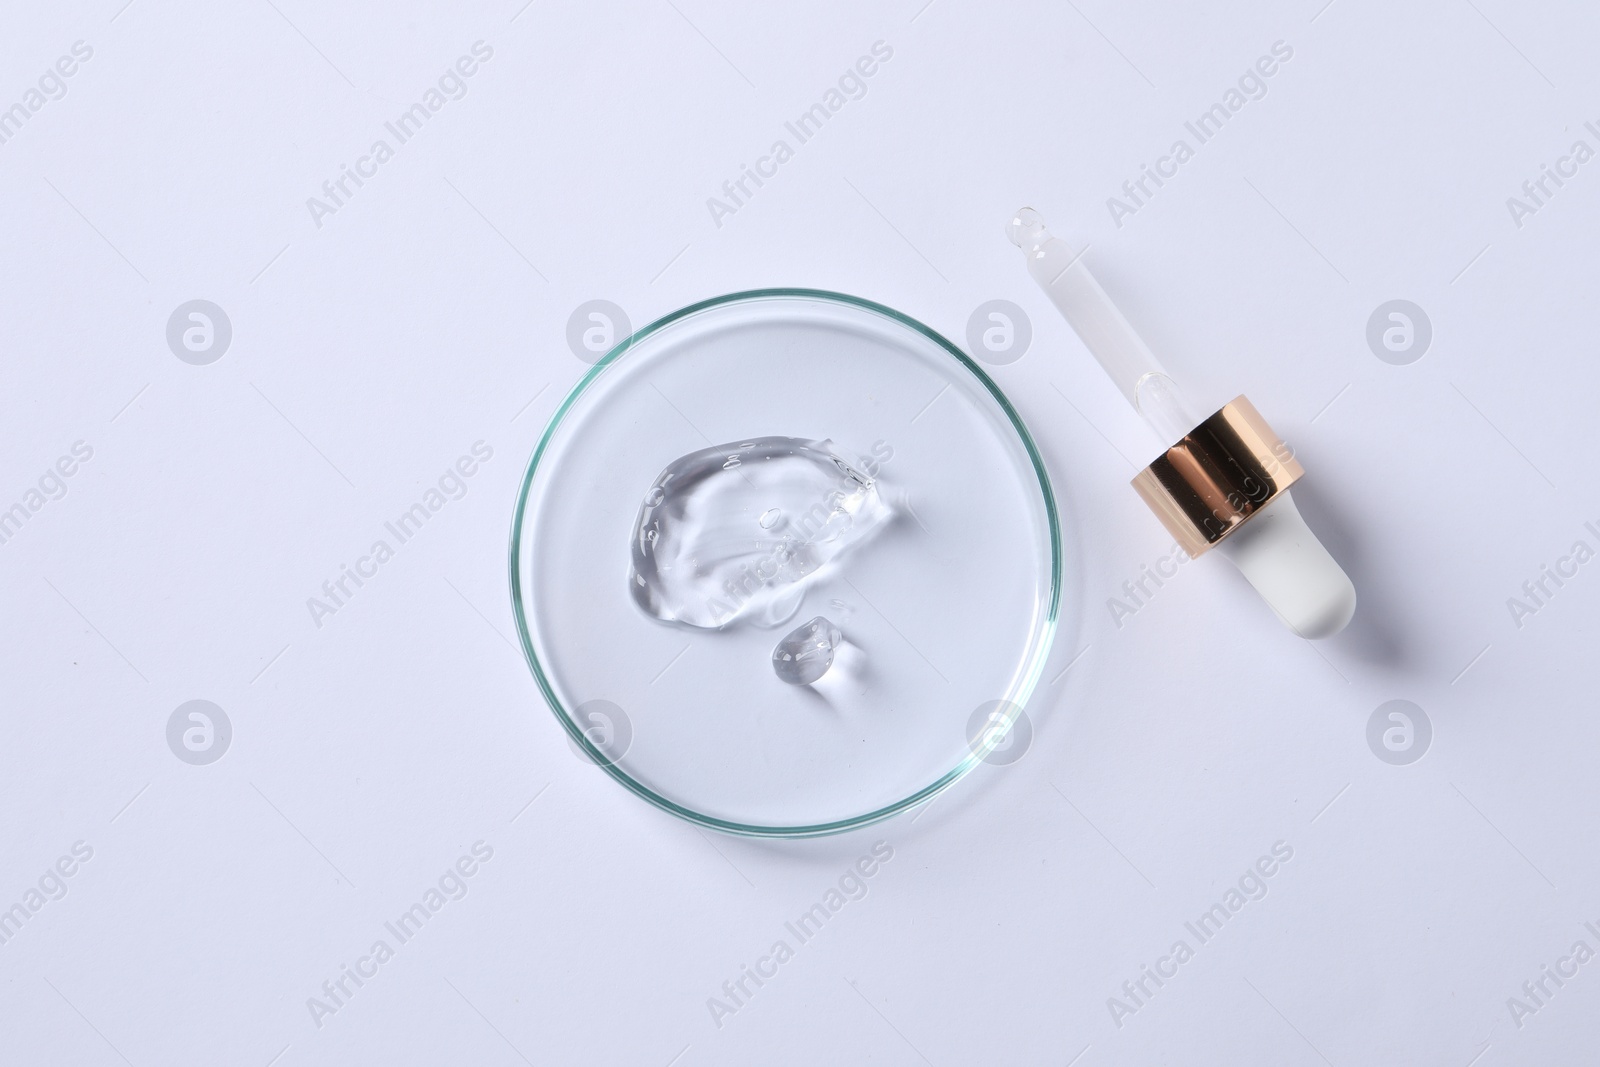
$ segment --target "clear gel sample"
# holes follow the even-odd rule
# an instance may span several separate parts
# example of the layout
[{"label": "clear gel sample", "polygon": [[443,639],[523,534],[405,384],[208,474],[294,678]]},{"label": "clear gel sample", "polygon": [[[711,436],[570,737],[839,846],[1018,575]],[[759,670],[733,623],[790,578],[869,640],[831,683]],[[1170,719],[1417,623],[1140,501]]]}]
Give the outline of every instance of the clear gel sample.
[{"label": "clear gel sample", "polygon": [[787,634],[774,648],[772,654],[773,669],[779,680],[792,685],[809,685],[821,679],[833,665],[836,651],[843,639],[841,630],[826,617],[818,616]]},{"label": "clear gel sample", "polygon": [[880,531],[894,516],[875,483],[834,452],[832,442],[773,436],[715,446],[687,454],[667,466],[643,496],[633,532],[629,586],[634,600],[646,613],[662,621],[702,628],[719,628],[742,621],[768,627],[781,625],[798,612],[806,584],[842,555]]}]

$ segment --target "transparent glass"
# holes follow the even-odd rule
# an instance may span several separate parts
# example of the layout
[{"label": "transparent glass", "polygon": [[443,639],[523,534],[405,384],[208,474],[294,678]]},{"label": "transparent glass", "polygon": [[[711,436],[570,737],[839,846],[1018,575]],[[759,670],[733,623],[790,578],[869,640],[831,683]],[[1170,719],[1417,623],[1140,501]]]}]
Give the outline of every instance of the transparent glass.
[{"label": "transparent glass", "polygon": [[[988,711],[999,700],[1026,707],[1050,649],[1061,596],[1062,553],[1056,505],[1038,449],[1004,395],[970,359],[935,331],[882,305],[825,290],[779,289],[731,294],[684,308],[640,330],[601,359],[560,404],[529,461],[515,510],[510,549],[511,593],[521,644],[539,687],[575,746],[626,788],[676,815],[722,831],[761,836],[820,835],[857,827],[921,803],[959,779],[999,743]],[[790,616],[766,628],[744,622],[717,630],[665,622],[642,611],[630,593],[630,550],[641,503],[665,468],[690,452],[774,435],[827,442],[872,479],[894,513],[886,528],[807,580]],[[820,615],[837,627],[843,637],[828,673],[810,684],[789,684],[774,674],[773,649],[797,626]]]},{"label": "transparent glass", "polygon": [[1139,378],[1135,387],[1135,405],[1164,448],[1170,447],[1194,429],[1200,420],[1193,417],[1181,392],[1172,378],[1163,372],[1149,372]]}]

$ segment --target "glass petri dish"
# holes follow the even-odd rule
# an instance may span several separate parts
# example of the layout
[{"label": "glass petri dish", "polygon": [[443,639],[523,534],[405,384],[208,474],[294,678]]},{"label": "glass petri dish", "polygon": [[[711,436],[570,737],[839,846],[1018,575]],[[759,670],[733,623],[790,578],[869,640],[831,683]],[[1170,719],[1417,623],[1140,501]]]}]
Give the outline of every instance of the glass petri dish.
[{"label": "glass petri dish", "polygon": [[[617,345],[575,386],[556,411],[527,464],[512,524],[509,579],[520,641],[535,680],[576,750],[638,796],[695,824],[751,836],[814,836],[858,827],[924,802],[985,759],[998,760],[1022,732],[1010,730],[1034,690],[1054,636],[1061,593],[1062,554],[1055,500],[1038,450],[1010,403],[977,365],[936,331],[885,306],[844,294],[808,289],[772,289],[728,294],[668,314]],[[681,457],[714,446],[731,455],[760,438],[823,441],[871,484],[891,517],[873,533],[790,589],[781,626],[739,620],[716,629],[663,621],[642,608],[630,588],[641,510],[665,469]],[[809,685],[785,683],[774,670],[773,649],[785,635],[820,615],[843,637],[828,673]],[[729,521],[749,523],[753,544],[771,513],[756,506]]]}]

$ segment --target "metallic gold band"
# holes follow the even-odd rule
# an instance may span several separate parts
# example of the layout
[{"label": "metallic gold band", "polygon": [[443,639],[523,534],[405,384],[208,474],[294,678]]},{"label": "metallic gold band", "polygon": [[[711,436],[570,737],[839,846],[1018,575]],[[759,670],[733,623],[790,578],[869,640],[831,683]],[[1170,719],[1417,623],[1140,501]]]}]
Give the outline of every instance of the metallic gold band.
[{"label": "metallic gold band", "polygon": [[1280,439],[1243,394],[1198,425],[1134,478],[1131,484],[1192,559],[1217,544],[1305,473],[1289,447]]}]

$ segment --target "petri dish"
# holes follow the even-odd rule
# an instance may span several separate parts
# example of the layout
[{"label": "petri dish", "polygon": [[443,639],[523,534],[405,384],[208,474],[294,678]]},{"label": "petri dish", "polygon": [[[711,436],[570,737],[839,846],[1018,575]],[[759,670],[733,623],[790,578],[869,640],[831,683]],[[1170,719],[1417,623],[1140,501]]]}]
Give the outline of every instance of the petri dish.
[{"label": "petri dish", "polygon": [[[639,797],[697,824],[747,836],[815,836],[856,828],[922,803],[1013,743],[1053,640],[1061,595],[1062,551],[1056,505],[1038,449],[1007,399],[975,363],[936,331],[888,307],[849,295],[810,289],[770,289],[719,296],[666,315],[619,343],[580,380],[553,414],[526,467],[512,523],[509,580],[520,643],[539,689],[577,751]],[[655,615],[636,596],[641,522],[660,501],[663,474],[684,456],[711,451],[756,477],[763,454],[758,441],[806,441],[843,461],[839,485],[875,495],[883,520],[817,569],[773,579],[784,594],[770,611],[705,626]],[[808,685],[784,680],[773,655],[785,638],[820,617],[838,643],[831,667]],[[724,519],[759,552],[787,528],[785,553],[805,540],[762,503],[767,485],[754,476],[733,495],[743,506]]]}]

